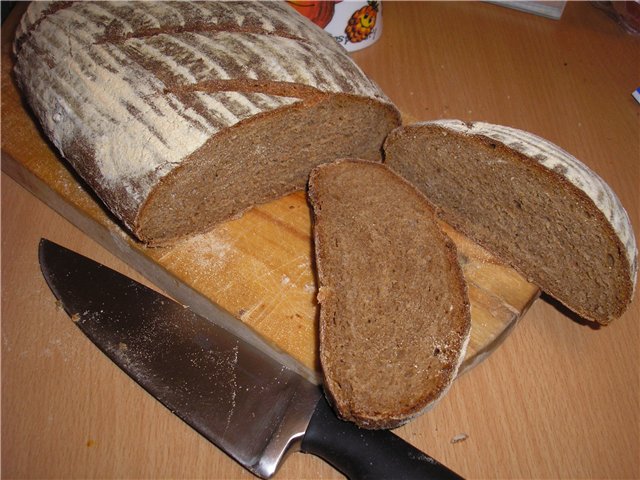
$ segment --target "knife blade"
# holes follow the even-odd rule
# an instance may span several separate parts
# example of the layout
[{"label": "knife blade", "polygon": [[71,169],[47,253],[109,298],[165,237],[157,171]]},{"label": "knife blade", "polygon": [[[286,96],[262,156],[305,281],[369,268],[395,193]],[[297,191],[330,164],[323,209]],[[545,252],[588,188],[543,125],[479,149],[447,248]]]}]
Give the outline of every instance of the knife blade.
[{"label": "knife blade", "polygon": [[39,246],[39,259],[42,272],[51,290],[69,316],[86,336],[119,367],[156,399],[198,432],[259,478],[271,478],[289,452],[300,451],[321,457],[350,478],[462,478],[449,469],[389,431],[361,429],[336,417],[319,387],[257,348],[219,326],[214,319],[206,319],[194,313],[188,308],[109,268],[43,238]]}]

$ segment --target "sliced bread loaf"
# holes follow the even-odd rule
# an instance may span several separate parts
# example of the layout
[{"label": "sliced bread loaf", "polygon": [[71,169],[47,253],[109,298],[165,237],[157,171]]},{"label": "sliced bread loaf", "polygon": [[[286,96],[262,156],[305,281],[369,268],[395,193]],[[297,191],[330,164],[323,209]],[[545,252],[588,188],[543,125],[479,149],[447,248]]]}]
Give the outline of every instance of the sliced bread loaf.
[{"label": "sliced bread loaf", "polygon": [[584,318],[604,325],[621,315],[632,299],[637,276],[637,249],[628,216],[618,199],[604,181],[582,163],[555,145],[530,133],[507,127],[478,122],[469,124],[453,120],[443,120],[400,127],[391,133],[385,143],[385,161],[389,167],[417,186],[437,209],[439,214],[445,221],[472,238],[541,287],[547,293]]},{"label": "sliced bread loaf", "polygon": [[365,428],[391,428],[399,426],[434,404],[448,389],[464,356],[470,333],[470,316],[466,288],[457,259],[455,246],[439,229],[433,209],[414,187],[381,164],[355,160],[344,160],[317,167],[310,176],[308,195],[314,211],[314,234],[320,305],[320,356],[326,394],[340,416]]},{"label": "sliced bread loaf", "polygon": [[157,245],[210,228],[212,224],[241,214],[247,208],[305,187],[312,166],[343,156],[358,155],[370,160],[381,160],[381,145],[389,131],[400,124],[400,114],[384,94],[325,32],[282,2],[33,2],[23,17],[14,42],[16,80],[48,137],[114,214],[142,241]]}]

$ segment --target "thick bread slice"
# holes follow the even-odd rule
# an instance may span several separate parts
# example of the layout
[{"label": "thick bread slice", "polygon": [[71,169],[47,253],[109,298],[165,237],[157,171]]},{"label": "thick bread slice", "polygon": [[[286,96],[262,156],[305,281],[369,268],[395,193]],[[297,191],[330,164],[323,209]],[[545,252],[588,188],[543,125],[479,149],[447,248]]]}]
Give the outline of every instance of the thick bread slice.
[{"label": "thick bread slice", "polygon": [[470,333],[470,315],[466,287],[457,259],[455,246],[438,228],[432,208],[415,188],[381,164],[355,160],[343,160],[315,168],[310,177],[308,195],[314,211],[314,233],[320,304],[320,356],[326,394],[340,416],[365,428],[392,428],[401,425],[433,405],[448,389],[464,356]]},{"label": "thick bread slice", "polygon": [[343,156],[358,155],[371,160],[381,160],[381,145],[389,131],[400,124],[400,114],[388,99],[325,32],[282,2],[34,2],[24,15],[15,37],[15,78],[48,137],[108,207],[139,239],[151,244],[160,244],[210,228],[214,223],[240,215],[247,208],[305,187],[312,166]]},{"label": "thick bread slice", "polygon": [[585,165],[555,145],[530,133],[507,127],[478,122],[469,124],[453,120],[444,120],[401,127],[390,134],[385,144],[385,157],[387,165],[418,187],[435,206],[444,220],[478,242],[538,285],[547,293],[584,318],[605,325],[623,313],[633,297],[637,272],[637,248],[628,215],[608,185]]}]

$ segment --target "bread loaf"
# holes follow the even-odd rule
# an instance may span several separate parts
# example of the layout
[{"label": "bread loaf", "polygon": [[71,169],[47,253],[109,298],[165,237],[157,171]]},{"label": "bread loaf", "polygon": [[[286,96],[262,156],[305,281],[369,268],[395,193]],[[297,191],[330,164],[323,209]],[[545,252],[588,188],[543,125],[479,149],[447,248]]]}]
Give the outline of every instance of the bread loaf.
[{"label": "bread loaf", "polygon": [[354,160],[345,160],[316,167],[310,177],[308,195],[314,211],[314,234],[320,305],[320,356],[326,394],[340,416],[365,428],[391,428],[399,426],[427,409],[443,396],[453,381],[466,350],[470,333],[470,317],[466,286],[457,259],[455,246],[439,229],[433,209],[415,188],[381,164]]},{"label": "bread loaf", "polygon": [[380,161],[383,139],[400,122],[398,110],[326,33],[282,2],[33,2],[22,19],[14,41],[15,77],[47,136],[108,207],[140,241],[158,245],[209,228],[212,224],[241,214],[247,208],[305,187],[312,166],[343,156],[353,155]]},{"label": "bread loaf", "polygon": [[385,160],[388,166],[418,187],[437,208],[440,216],[447,222],[472,238],[527,277],[544,291],[585,319],[605,324],[622,314],[632,299],[637,277],[637,250],[633,232],[626,212],[608,185],[585,165],[557,146],[532,134],[512,128],[479,122],[468,124],[453,120],[444,120],[400,127],[390,134],[385,144]]}]

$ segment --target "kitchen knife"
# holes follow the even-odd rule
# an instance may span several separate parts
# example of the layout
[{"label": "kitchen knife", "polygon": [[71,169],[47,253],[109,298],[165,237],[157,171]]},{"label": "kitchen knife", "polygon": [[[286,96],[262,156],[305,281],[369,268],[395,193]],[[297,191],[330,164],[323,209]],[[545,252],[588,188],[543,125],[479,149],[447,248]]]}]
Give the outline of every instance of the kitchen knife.
[{"label": "kitchen knife", "polygon": [[85,335],[134,380],[171,411],[257,476],[267,478],[273,476],[288,452],[298,450],[319,456],[352,479],[378,478],[408,479],[413,478],[462,478],[388,430],[365,430],[337,418],[317,385],[279,363],[275,358],[215,324],[216,319],[206,320],[187,308],[117,272],[43,238],[39,247],[39,259],[44,278],[62,306]]}]

